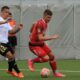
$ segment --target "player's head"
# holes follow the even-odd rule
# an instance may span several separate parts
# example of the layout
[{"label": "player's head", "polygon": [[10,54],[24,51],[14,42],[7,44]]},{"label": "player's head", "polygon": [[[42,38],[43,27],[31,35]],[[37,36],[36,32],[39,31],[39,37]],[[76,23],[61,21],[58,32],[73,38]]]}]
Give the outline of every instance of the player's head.
[{"label": "player's head", "polygon": [[48,23],[51,19],[53,14],[51,10],[47,9],[46,9],[43,14],[43,17],[46,23]]},{"label": "player's head", "polygon": [[7,6],[3,6],[1,9],[1,14],[3,18],[7,19],[9,15],[9,7]]}]

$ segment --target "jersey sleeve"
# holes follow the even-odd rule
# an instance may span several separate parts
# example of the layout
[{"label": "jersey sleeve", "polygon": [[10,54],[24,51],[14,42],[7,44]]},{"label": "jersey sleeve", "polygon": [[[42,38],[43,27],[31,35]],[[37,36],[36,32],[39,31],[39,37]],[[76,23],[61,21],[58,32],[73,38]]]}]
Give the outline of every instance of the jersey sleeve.
[{"label": "jersey sleeve", "polygon": [[37,30],[38,34],[40,34],[44,33],[44,29],[42,24],[43,23],[39,22],[37,24]]}]

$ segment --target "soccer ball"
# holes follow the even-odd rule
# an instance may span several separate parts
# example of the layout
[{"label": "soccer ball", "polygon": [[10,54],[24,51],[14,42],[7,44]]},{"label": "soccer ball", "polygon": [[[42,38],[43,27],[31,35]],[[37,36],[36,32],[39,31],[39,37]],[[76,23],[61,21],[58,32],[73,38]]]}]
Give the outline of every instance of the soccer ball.
[{"label": "soccer ball", "polygon": [[41,77],[44,78],[48,78],[50,74],[50,70],[47,68],[43,68],[40,72]]}]

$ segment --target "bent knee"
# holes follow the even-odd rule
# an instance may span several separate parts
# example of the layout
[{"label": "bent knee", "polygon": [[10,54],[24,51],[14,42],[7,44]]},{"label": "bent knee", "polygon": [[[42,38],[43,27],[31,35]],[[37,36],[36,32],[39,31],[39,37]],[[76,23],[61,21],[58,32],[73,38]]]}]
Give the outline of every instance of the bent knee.
[{"label": "bent knee", "polygon": [[6,57],[9,59],[13,59],[14,57],[14,55],[9,51],[8,53],[7,51]]},{"label": "bent knee", "polygon": [[46,59],[49,60],[49,56],[47,55],[43,57]]},{"label": "bent knee", "polygon": [[49,59],[50,61],[55,60],[55,57],[53,55],[49,57]]}]

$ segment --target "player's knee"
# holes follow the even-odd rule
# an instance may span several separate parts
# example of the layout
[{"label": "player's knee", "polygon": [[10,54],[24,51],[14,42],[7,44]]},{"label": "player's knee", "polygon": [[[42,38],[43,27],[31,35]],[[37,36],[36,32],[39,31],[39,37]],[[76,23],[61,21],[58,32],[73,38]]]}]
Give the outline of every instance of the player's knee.
[{"label": "player's knee", "polygon": [[49,56],[47,55],[43,57],[46,59],[49,60]]},{"label": "player's knee", "polygon": [[6,56],[9,60],[14,58],[14,56],[11,52],[7,52]]},{"label": "player's knee", "polygon": [[55,57],[53,55],[49,57],[50,62],[51,61],[55,59]]}]

